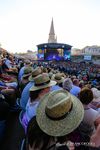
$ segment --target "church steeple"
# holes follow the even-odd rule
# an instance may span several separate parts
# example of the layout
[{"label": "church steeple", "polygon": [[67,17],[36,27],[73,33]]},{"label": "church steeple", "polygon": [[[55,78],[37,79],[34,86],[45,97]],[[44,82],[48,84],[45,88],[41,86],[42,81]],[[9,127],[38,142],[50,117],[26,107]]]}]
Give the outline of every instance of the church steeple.
[{"label": "church steeple", "polygon": [[48,41],[48,43],[57,43],[57,39],[55,37],[55,33],[54,28],[53,17],[52,20],[50,30]]}]

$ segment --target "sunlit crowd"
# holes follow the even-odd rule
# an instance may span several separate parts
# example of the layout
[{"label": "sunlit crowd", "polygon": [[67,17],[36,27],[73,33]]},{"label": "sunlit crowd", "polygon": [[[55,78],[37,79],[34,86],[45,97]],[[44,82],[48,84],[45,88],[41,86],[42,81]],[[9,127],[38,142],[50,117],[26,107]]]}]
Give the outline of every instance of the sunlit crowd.
[{"label": "sunlit crowd", "polygon": [[100,149],[100,65],[84,62],[61,61],[34,61],[15,57],[7,53],[5,56],[1,55],[0,58],[0,128],[0,142],[3,138],[3,129],[6,128],[5,124],[9,113],[19,112],[19,121],[24,131],[25,137],[23,140],[24,142],[22,150],[68,150],[93,150]]}]

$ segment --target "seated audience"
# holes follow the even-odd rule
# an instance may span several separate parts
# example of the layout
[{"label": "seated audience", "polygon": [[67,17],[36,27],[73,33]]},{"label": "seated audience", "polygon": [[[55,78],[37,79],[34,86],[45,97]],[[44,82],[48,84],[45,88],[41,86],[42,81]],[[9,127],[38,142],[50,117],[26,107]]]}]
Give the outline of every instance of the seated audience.
[{"label": "seated audience", "polygon": [[[75,97],[71,95],[66,91],[62,90],[58,90],[58,91],[51,92],[46,95],[43,97],[42,98],[39,105],[38,104],[37,110],[36,117],[33,117],[30,121],[28,125],[27,132],[27,136],[26,140],[27,146],[29,150],[35,149],[48,150],[50,149],[55,150],[65,150],[70,149],[68,150],[73,150],[78,149],[76,150],[81,150],[86,149],[84,150],[89,150],[89,144],[88,146],[85,146],[85,144],[90,142],[90,139],[88,135],[85,134],[88,133],[86,129],[86,124],[82,124],[82,120],[84,115],[84,110],[82,105],[79,100]],[[73,119],[73,114],[74,116],[75,119]],[[88,125],[87,127],[89,128],[90,129]],[[91,147],[92,145],[92,144],[90,145]],[[90,130],[89,133],[91,132]],[[67,112],[67,116],[66,114]],[[76,143],[75,141],[76,139]],[[83,142],[83,146],[82,144]]]},{"label": "seated audience", "polygon": [[27,104],[26,106],[26,110],[22,120],[23,124],[24,127],[25,125],[25,132],[29,121],[32,117],[36,115],[36,110],[38,105],[40,101],[40,98],[44,95],[50,91],[50,87],[56,84],[56,81],[54,81],[50,80],[49,75],[46,73],[44,73],[39,75],[35,78],[34,79],[34,83],[33,87],[30,88],[30,99],[29,99]]},{"label": "seated audience", "polygon": [[42,73],[42,69],[41,71],[40,67],[35,68],[32,72],[32,74],[33,75],[29,76],[28,81],[29,79],[29,82],[25,87],[22,92],[20,102],[20,106],[21,106],[24,111],[26,107],[26,105],[27,103],[29,98],[30,92],[29,93],[30,88],[34,85],[34,78],[38,75]]},{"label": "seated audience", "polygon": [[19,85],[20,87],[21,92],[22,92],[24,88],[27,84],[29,81],[28,79],[31,74],[32,74],[33,68],[31,67],[25,67],[24,69],[24,73],[22,77]]},{"label": "seated audience", "polygon": [[54,75],[53,76],[51,79],[55,81],[56,81],[58,86],[62,87],[62,86],[64,79],[64,78],[61,73],[57,73]]}]

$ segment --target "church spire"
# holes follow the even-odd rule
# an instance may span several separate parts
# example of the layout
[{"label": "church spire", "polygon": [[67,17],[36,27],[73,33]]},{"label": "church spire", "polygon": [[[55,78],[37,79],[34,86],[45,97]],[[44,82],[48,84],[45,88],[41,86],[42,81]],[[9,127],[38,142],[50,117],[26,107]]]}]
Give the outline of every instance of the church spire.
[{"label": "church spire", "polygon": [[53,17],[52,19],[51,26],[49,35],[55,35],[54,28]]},{"label": "church spire", "polygon": [[53,17],[52,20],[50,30],[49,36],[48,43],[57,43],[57,41],[55,37],[55,33],[54,28]]}]

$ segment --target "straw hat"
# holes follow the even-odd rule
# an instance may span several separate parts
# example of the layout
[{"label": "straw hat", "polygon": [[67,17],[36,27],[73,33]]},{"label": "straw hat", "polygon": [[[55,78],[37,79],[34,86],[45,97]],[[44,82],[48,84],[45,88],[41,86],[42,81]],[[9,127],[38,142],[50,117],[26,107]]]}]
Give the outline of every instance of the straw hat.
[{"label": "straw hat", "polygon": [[82,104],[76,97],[72,95],[68,92],[64,90],[57,90],[59,91],[54,91],[49,93],[42,97],[37,109],[36,118],[38,124],[41,129],[42,130],[47,134],[53,136],[62,136],[66,135],[70,133],[77,128],[83,119],[84,115],[84,109]]},{"label": "straw hat", "polygon": [[56,81],[58,84],[63,83],[64,79],[64,77],[61,77],[63,76],[59,73],[56,73],[52,78],[52,80]]},{"label": "straw hat", "polygon": [[27,65],[30,65],[31,61],[30,63],[30,60],[26,60],[23,62]]},{"label": "straw hat", "polygon": [[32,75],[29,77],[29,81],[34,81],[34,78],[38,75],[42,73],[42,71],[40,67],[38,67],[32,71]]},{"label": "straw hat", "polygon": [[30,91],[35,91],[41,89],[45,89],[43,88],[49,87],[55,85],[56,85],[57,82],[55,81],[50,80],[49,75],[48,73],[43,73],[34,78],[34,86],[30,88]]},{"label": "straw hat", "polygon": [[70,78],[75,79],[76,79],[76,76],[74,75]]},{"label": "straw hat", "polygon": [[93,98],[94,96],[93,101],[95,102],[99,102],[100,100],[100,90],[97,89],[97,88],[93,88],[91,89],[93,93]]},{"label": "straw hat", "polygon": [[23,78],[28,77],[31,75],[33,68],[31,67],[25,67],[23,77],[22,75]]}]

